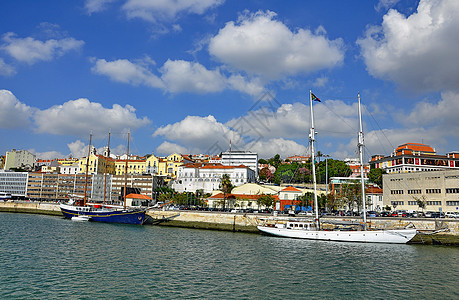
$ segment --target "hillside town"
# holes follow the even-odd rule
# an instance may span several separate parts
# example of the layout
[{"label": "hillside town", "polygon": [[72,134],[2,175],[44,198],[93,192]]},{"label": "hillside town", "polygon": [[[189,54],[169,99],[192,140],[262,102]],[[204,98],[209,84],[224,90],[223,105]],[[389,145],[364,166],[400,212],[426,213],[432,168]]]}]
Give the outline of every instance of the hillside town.
[{"label": "hillside town", "polygon": [[[130,155],[118,156],[111,154],[107,148],[101,154],[92,146],[89,157],[43,160],[28,151],[13,149],[0,158],[0,192],[3,199],[62,202],[86,192],[86,197],[95,203],[121,203],[125,194],[130,206],[154,206],[210,209],[242,211],[271,210],[282,212],[287,210],[306,214],[312,210],[312,185],[310,156],[295,155],[281,159],[280,155],[267,159],[259,158],[257,153],[246,151],[229,151],[216,155],[197,154],[197,155],[173,153],[168,156],[161,157],[153,154],[144,156]],[[432,146],[416,143],[407,143],[399,146],[389,156],[374,155],[364,167],[367,209],[375,214],[448,213],[458,213],[459,201],[459,152],[449,152],[444,155],[438,154]],[[319,191],[319,207],[323,213],[359,214],[362,204],[356,181],[360,176],[360,164],[357,159],[349,158],[342,161],[332,159],[318,151],[315,161]]]}]

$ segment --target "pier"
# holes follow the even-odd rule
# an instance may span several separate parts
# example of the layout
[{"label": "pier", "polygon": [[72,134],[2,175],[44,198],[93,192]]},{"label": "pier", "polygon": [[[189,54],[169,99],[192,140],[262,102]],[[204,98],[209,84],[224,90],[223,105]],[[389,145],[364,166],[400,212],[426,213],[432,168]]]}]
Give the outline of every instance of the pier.
[{"label": "pier", "polygon": [[[285,215],[274,216],[267,214],[214,212],[204,211],[179,211],[157,210],[148,210],[147,215],[146,224],[177,227],[239,232],[258,233],[257,225],[266,222],[282,222],[292,218]],[[446,218],[439,219],[421,218],[392,218],[367,218],[371,228],[383,229],[386,228],[402,228],[411,225],[420,231],[410,243],[417,244],[431,244],[452,245],[459,246],[459,220]],[[10,201],[8,202],[0,202],[0,212],[41,214],[62,216],[58,203],[33,202],[23,201]],[[360,217],[323,217],[322,222],[328,220],[361,221]]]}]

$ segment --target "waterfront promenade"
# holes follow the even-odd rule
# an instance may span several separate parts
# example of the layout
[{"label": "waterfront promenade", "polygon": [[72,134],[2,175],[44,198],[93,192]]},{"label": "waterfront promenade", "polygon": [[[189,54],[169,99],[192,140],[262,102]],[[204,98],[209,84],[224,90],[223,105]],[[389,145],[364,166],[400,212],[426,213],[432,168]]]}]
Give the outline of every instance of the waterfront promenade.
[{"label": "waterfront promenade", "polygon": [[[292,217],[284,216],[274,216],[267,214],[232,213],[199,211],[179,211],[157,210],[148,210],[146,224],[156,224],[162,226],[167,226],[240,232],[259,233],[256,226],[264,222],[282,222]],[[418,234],[411,243],[438,244],[459,246],[459,220],[451,219],[409,218],[369,218],[368,220],[372,228],[402,228],[410,224],[414,225],[419,230],[425,234]],[[43,214],[61,216],[62,214],[57,203],[34,202],[20,201],[15,201],[11,202],[0,202],[0,212],[25,213]],[[321,220],[333,219],[336,220],[357,221],[361,221],[359,217],[325,217]]]}]

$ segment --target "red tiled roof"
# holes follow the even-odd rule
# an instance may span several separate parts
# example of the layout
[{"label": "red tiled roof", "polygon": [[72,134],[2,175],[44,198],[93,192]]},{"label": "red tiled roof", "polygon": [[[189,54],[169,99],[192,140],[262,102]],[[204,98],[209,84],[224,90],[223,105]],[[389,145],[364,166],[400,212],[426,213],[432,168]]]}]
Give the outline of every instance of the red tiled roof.
[{"label": "red tiled roof", "polygon": [[280,191],[283,192],[300,192],[302,191],[298,189],[291,186],[288,186],[288,187]]},{"label": "red tiled roof", "polygon": [[377,194],[383,194],[383,190],[381,188],[372,186],[370,187],[366,187],[366,193]]},{"label": "red tiled roof", "polygon": [[406,143],[397,147],[396,152],[396,154],[400,154],[404,153],[406,154],[410,154],[415,151],[415,152],[419,152],[427,154],[435,154],[435,150],[430,146],[425,144],[415,143]]},{"label": "red tiled roof", "polygon": [[151,200],[153,199],[145,195],[141,194],[137,194],[131,193],[126,196],[126,198],[135,199]]}]

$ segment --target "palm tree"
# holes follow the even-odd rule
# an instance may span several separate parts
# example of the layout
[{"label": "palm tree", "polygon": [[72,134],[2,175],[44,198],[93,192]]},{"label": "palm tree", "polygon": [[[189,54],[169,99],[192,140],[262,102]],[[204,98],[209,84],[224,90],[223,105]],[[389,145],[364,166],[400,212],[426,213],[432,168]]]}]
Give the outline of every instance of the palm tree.
[{"label": "palm tree", "polygon": [[228,194],[232,192],[233,186],[231,182],[230,178],[228,174],[224,174],[222,175],[221,184],[221,189],[223,193],[224,196],[223,201],[223,209],[225,209],[226,198],[226,194]]}]

